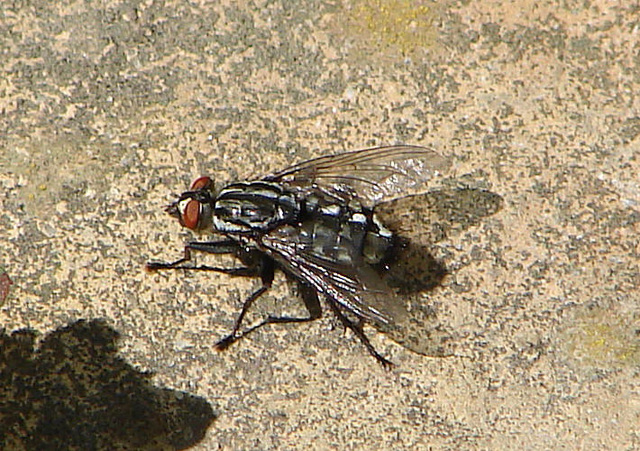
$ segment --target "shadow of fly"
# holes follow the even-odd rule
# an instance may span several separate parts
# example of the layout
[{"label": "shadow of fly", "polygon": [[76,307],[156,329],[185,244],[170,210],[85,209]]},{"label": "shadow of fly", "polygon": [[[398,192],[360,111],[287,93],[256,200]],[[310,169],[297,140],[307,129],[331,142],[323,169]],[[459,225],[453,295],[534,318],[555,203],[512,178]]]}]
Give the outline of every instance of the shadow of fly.
[{"label": "shadow of fly", "polygon": [[[381,222],[374,211],[376,205],[407,197],[416,190],[425,192],[425,183],[450,168],[450,160],[431,150],[413,145],[375,148],[321,157],[300,163],[255,181],[233,183],[216,192],[209,177],[198,178],[166,211],[185,227],[217,236],[219,240],[189,242],[184,249],[184,257],[172,263],[148,262],[147,270],[178,269],[219,272],[237,276],[259,277],[262,283],[244,302],[231,333],[216,344],[217,350],[223,350],[240,339],[269,324],[300,323],[316,320],[322,316],[320,296],[342,324],[356,335],[373,357],[385,367],[393,365],[375,349],[363,331],[363,324],[369,323],[381,330],[401,335],[404,326],[409,324],[410,316],[404,304],[380,275],[380,269],[400,243],[395,234]],[[243,319],[253,303],[272,286],[275,269],[279,269],[298,283],[302,299],[308,312],[306,317],[269,316],[256,325],[242,330]],[[244,266],[233,268],[188,265],[193,251],[214,254],[233,254]],[[424,350],[424,346],[415,346],[414,350],[423,354],[439,354]]]}]

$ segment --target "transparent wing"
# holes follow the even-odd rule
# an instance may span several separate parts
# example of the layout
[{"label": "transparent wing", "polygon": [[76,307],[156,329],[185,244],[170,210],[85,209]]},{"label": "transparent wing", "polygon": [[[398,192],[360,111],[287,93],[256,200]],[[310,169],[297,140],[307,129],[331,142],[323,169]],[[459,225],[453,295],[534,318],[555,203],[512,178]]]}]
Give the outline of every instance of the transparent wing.
[{"label": "transparent wing", "polygon": [[271,256],[287,271],[311,285],[320,293],[334,300],[348,311],[378,326],[390,328],[405,321],[407,313],[395,295],[370,266],[365,264],[355,264],[351,261],[343,263],[326,255],[319,254],[314,248],[312,243],[305,243],[300,228],[284,227],[269,232],[261,238],[262,245],[269,251]]},{"label": "transparent wing", "polygon": [[336,301],[346,310],[371,323],[378,329],[403,346],[419,354],[436,357],[452,356],[456,340],[453,334],[441,326],[432,310],[419,305],[409,304],[394,293],[376,271],[366,264],[357,265],[340,263],[334,259],[321,257],[310,245],[302,244],[291,235],[298,233],[299,229],[291,228],[272,230],[262,238],[262,244],[270,251],[270,255],[287,271],[309,284],[320,293]]},{"label": "transparent wing", "polygon": [[372,207],[378,203],[389,201],[405,196],[410,188],[418,188],[437,174],[445,172],[450,166],[450,160],[430,149],[416,146],[392,146],[368,149],[321,157],[295,165],[264,178],[264,180],[282,183],[293,190],[303,193],[313,189],[318,189],[340,201],[345,202],[356,197],[367,207]]}]

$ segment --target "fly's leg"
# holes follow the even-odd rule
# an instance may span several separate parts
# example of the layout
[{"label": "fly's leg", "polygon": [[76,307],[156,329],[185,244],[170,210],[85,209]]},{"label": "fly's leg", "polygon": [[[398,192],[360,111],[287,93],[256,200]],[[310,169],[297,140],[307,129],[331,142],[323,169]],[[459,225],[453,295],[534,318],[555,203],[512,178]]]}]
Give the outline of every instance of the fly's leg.
[{"label": "fly's leg", "polygon": [[352,331],[364,345],[372,356],[388,370],[395,365],[392,362],[386,359],[380,354],[376,350],[369,340],[362,329],[361,325],[355,323],[346,316],[344,314],[332,299],[327,298],[328,303],[334,313],[339,319],[344,326]]},{"label": "fly's leg", "polygon": [[[147,271],[178,269],[202,271],[214,271],[239,276],[259,276],[262,281],[262,286],[250,295],[245,301],[231,333],[216,344],[215,348],[220,351],[224,350],[237,340],[268,324],[299,323],[312,321],[322,317],[322,311],[316,290],[303,283],[299,283],[302,298],[309,313],[309,317],[278,317],[270,316],[260,323],[243,332],[239,331],[245,316],[252,304],[271,287],[274,278],[275,264],[272,259],[258,252],[243,250],[239,244],[231,239],[217,242],[192,242],[185,246],[183,258],[170,263],[156,262],[147,262],[146,267]],[[235,268],[222,268],[203,265],[199,266],[186,266],[182,265],[191,260],[191,251],[196,251],[217,254],[235,254],[248,266]]]},{"label": "fly's leg", "polygon": [[241,323],[250,305],[262,294],[268,289],[273,278],[273,271],[269,285],[264,285],[265,281],[263,278],[263,286],[255,292],[247,299],[237,320],[233,332],[215,345],[216,349],[223,350],[230,346],[235,341],[248,335],[258,329],[269,324],[301,323],[313,321],[322,317],[322,310],[317,293],[313,288],[301,283],[299,285],[302,298],[309,313],[309,317],[278,317],[270,316],[258,324],[239,334],[238,332]]},{"label": "fly's leg", "polygon": [[258,273],[254,271],[244,275],[241,270],[250,268],[234,268],[230,270],[219,268],[203,266],[199,267],[191,266],[181,266],[182,264],[191,261],[191,250],[196,251],[215,254],[236,254],[239,250],[239,246],[237,242],[230,240],[224,240],[215,242],[191,242],[184,247],[184,254],[183,258],[177,260],[169,263],[161,262],[148,262],[145,269],[150,272],[157,270],[170,269],[178,269],[199,270],[223,272],[234,275],[243,275],[252,276]]}]

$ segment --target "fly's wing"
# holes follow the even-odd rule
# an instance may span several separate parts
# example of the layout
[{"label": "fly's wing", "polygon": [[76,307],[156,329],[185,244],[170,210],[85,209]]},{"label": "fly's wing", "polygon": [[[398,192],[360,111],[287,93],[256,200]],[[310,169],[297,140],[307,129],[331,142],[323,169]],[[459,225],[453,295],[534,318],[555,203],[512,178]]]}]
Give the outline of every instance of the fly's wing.
[{"label": "fly's wing", "polygon": [[337,302],[349,312],[376,325],[390,325],[404,321],[406,314],[402,305],[396,301],[395,296],[372,268],[365,264],[357,265],[350,261],[342,263],[336,259],[321,254],[314,250],[312,243],[305,242],[300,228],[285,226],[270,231],[261,238],[261,243],[275,260],[289,273],[311,285],[320,293]]},{"label": "fly's wing", "polygon": [[263,180],[282,183],[292,190],[304,194],[311,190],[318,189],[337,200],[344,202],[356,198],[367,207],[372,207],[379,203],[393,200],[407,195],[410,188],[418,188],[437,174],[445,172],[450,166],[450,160],[432,150],[416,146],[393,146],[368,149],[316,158],[290,167],[267,177]]},{"label": "fly's wing", "polygon": [[418,304],[412,303],[404,322],[387,325],[375,325],[379,330],[404,347],[419,354],[432,357],[445,357],[454,355],[456,347],[460,344],[461,335],[442,325],[438,319],[434,310],[423,303]]},{"label": "fly's wing", "polygon": [[393,292],[375,270],[365,263],[355,264],[351,262],[345,263],[319,254],[300,235],[300,229],[286,226],[271,231],[262,237],[261,243],[269,253],[286,271],[309,284],[320,293],[340,304],[344,309],[369,322],[403,346],[420,354],[440,357],[452,355],[454,339],[451,334],[440,328],[432,311],[427,309],[408,311],[404,301]]}]

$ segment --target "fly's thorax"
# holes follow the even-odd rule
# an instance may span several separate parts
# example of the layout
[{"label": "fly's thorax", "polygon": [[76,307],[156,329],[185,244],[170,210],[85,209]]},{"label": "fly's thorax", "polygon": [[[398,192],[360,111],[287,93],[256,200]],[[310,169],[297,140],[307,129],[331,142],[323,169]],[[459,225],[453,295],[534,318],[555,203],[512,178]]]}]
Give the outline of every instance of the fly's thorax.
[{"label": "fly's thorax", "polygon": [[214,203],[213,216],[213,228],[219,231],[229,233],[236,233],[265,232],[281,224],[290,222],[295,220],[299,213],[299,206],[294,194],[285,191],[280,185],[264,182],[253,182],[249,183],[236,183],[228,186],[221,190]]}]

